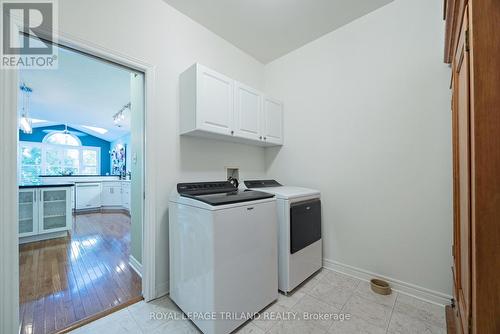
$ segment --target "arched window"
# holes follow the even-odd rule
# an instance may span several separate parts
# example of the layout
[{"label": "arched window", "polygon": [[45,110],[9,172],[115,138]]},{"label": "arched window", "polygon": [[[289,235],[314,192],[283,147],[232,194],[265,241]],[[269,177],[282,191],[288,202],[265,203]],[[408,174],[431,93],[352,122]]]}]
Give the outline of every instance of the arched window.
[{"label": "arched window", "polygon": [[81,146],[82,144],[79,138],[69,133],[59,132],[54,132],[48,134],[44,137],[43,142],[49,144],[63,145],[74,146]]}]

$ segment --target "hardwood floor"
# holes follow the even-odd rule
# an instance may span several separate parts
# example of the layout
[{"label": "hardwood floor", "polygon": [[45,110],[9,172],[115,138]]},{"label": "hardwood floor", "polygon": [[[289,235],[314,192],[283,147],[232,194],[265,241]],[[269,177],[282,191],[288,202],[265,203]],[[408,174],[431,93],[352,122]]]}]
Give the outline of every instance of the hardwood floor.
[{"label": "hardwood floor", "polygon": [[74,218],[72,231],[69,237],[20,245],[19,271],[20,279],[20,317],[22,334],[41,334],[57,332],[79,321],[141,296],[141,279],[128,263],[130,251],[130,218],[123,214],[96,214],[79,215]]}]

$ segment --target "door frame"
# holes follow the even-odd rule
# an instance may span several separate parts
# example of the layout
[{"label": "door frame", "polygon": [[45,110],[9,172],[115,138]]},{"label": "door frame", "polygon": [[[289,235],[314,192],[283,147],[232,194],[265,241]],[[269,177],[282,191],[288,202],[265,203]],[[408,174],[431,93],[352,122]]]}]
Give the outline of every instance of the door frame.
[{"label": "door frame", "polygon": [[[17,176],[17,152],[18,128],[17,105],[18,83],[17,76],[18,70],[8,70],[2,69],[0,81],[0,99],[1,103],[0,120],[0,160],[2,164],[0,171],[0,293],[0,333],[19,333],[19,272],[18,223],[8,223],[18,221],[18,196],[11,196],[18,193]],[[146,302],[158,297],[156,290],[156,279],[155,256],[157,235],[156,230],[156,189],[155,182],[156,168],[152,160],[154,156],[154,150],[152,136],[153,120],[152,113],[155,89],[155,66],[143,61],[123,54],[118,51],[110,49],[62,32],[56,31],[50,41],[76,50],[143,73],[144,77],[144,90],[143,151],[144,155],[143,204],[142,269],[142,293]],[[18,25],[18,31],[22,31]]]}]

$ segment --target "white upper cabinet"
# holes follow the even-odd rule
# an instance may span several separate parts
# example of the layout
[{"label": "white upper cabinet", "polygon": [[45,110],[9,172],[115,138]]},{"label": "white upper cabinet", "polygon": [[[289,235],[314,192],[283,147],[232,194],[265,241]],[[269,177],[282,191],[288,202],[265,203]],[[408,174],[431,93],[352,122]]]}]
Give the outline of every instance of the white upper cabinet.
[{"label": "white upper cabinet", "polygon": [[263,106],[263,140],[267,142],[279,145],[283,145],[283,104],[276,100],[266,97],[265,96]]},{"label": "white upper cabinet", "polygon": [[262,102],[262,94],[256,90],[239,82],[235,82],[235,92],[234,129],[236,135],[242,137],[257,140],[262,140],[261,130]]},{"label": "white upper cabinet", "polygon": [[195,64],[180,75],[180,134],[219,139],[262,146],[274,146],[283,144],[283,109],[281,103],[273,99],[265,98],[261,92],[227,77],[200,64]]},{"label": "white upper cabinet", "polygon": [[181,111],[181,132],[191,131],[193,127],[197,129],[220,134],[231,135],[233,119],[233,80],[225,76],[196,63],[181,75],[180,85],[181,93]]}]

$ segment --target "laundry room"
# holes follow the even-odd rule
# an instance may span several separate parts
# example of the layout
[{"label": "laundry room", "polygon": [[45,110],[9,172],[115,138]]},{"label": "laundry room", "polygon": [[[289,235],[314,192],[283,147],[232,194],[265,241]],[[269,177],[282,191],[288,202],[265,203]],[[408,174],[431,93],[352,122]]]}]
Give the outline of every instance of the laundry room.
[{"label": "laundry room", "polygon": [[[1,50],[0,181],[0,334],[126,333],[281,334],[419,333],[500,334],[500,281],[498,277],[500,202],[500,114],[495,111],[500,103],[500,45],[500,9],[495,0],[265,0],[151,0],[143,2],[128,0],[39,0],[31,2],[0,0],[3,21]],[[32,55],[51,58],[52,63],[24,65],[21,60]]]}]

